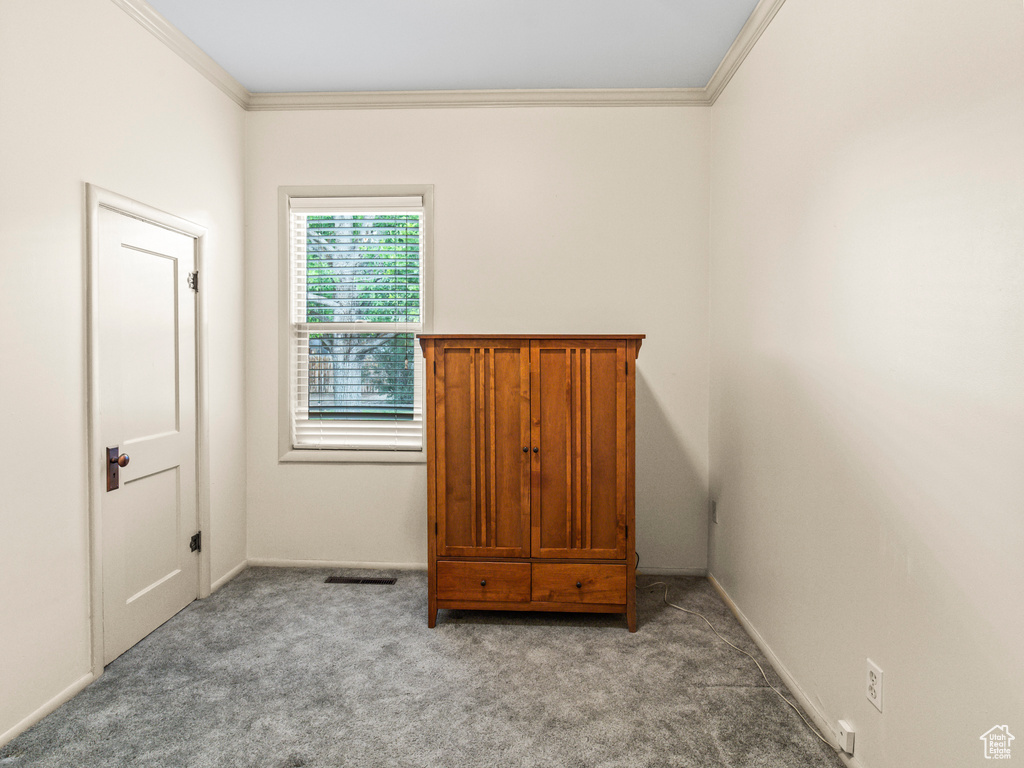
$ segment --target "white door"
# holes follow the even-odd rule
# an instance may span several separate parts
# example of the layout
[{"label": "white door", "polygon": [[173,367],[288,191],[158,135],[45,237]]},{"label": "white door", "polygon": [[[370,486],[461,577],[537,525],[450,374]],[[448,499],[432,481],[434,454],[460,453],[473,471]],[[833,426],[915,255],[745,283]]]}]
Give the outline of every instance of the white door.
[{"label": "white door", "polygon": [[104,446],[128,458],[124,467],[118,467],[119,488],[103,492],[100,512],[103,609],[103,664],[107,664],[197,598],[199,559],[189,544],[197,530],[196,411],[196,295],[187,283],[195,263],[196,241],[193,237],[101,207],[98,220],[97,343],[99,430]]}]

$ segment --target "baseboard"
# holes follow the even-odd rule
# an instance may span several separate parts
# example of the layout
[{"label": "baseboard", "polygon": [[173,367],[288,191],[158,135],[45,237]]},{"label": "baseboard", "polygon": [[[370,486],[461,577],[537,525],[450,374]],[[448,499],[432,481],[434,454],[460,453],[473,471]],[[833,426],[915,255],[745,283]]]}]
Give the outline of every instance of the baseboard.
[{"label": "baseboard", "polygon": [[382,562],[309,560],[299,560],[264,558],[250,558],[247,562],[249,566],[296,568],[344,568],[386,570],[426,570],[427,566],[425,562],[417,563],[404,563]]},{"label": "baseboard", "polygon": [[97,678],[91,671],[79,679],[56,696],[48,701],[17,724],[12,728],[0,735],[0,748],[37,723],[76,695]]},{"label": "baseboard", "polygon": [[215,592],[242,573],[249,566],[249,561],[244,560],[211,585],[211,595]]},{"label": "baseboard", "polygon": [[[302,568],[345,568],[387,570],[426,570],[427,563],[407,563],[348,561],[298,560],[267,558],[251,558],[216,583],[213,588],[216,589],[239,573],[246,567],[252,566]],[[708,577],[708,571],[703,568],[675,568],[650,566],[637,569],[637,575]]]},{"label": "baseboard", "polygon": [[664,567],[646,566],[637,569],[637,575],[675,576],[708,577],[708,571],[704,568],[672,568]]},{"label": "baseboard", "polygon": [[844,763],[852,768],[866,768],[854,758],[839,751],[837,737],[833,726],[826,716],[817,709],[799,684],[760,634],[735,603],[715,577],[709,571],[707,578],[751,638],[766,657],[773,668],[807,715],[808,715],[822,735],[826,737]]}]

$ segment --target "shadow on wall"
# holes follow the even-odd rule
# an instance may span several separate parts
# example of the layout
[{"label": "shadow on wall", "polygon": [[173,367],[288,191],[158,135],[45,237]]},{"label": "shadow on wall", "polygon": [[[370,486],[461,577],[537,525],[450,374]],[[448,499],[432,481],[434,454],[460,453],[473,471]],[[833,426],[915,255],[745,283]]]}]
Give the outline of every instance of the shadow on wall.
[{"label": "shadow on wall", "polygon": [[[1006,524],[994,538],[974,530],[981,512],[956,497],[964,481],[980,448],[935,415],[928,393],[890,387],[882,392],[869,375],[852,369],[824,379],[820,370],[800,369],[787,360],[767,359],[748,366],[742,381],[735,375],[722,386],[722,404],[712,424],[721,438],[713,452],[716,483],[722,483],[713,572],[724,583],[771,644],[785,645],[786,633],[772,634],[773,626],[797,626],[811,648],[803,660],[783,659],[800,680],[809,665],[828,670],[852,690],[863,677],[864,657],[872,655],[902,684],[907,706],[942,712],[947,722],[910,718],[904,737],[917,744],[944,729],[955,742],[949,749],[967,749],[991,724],[1020,709],[1024,662],[1016,639],[1022,616],[1018,596],[1022,573],[1019,561],[998,552],[1004,537],[1013,535]],[[844,595],[844,627],[819,619],[833,614],[836,595]],[[949,691],[957,691],[956,702],[942,700]],[[990,505],[998,505],[998,494],[992,493]],[[975,492],[992,491],[979,484]]]},{"label": "shadow on wall", "polygon": [[657,399],[644,377],[642,369],[638,367],[636,382],[636,547],[641,559],[641,570],[653,571],[702,570],[706,568],[707,556],[706,471],[698,457],[689,455],[680,435],[674,425],[679,421],[678,414],[670,414]]}]

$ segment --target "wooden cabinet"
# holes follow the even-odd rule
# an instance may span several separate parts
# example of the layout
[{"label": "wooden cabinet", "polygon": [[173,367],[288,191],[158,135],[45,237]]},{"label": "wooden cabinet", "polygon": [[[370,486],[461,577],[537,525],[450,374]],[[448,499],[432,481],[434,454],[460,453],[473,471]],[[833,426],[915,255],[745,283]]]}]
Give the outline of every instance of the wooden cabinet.
[{"label": "wooden cabinet", "polygon": [[634,478],[634,439],[635,361],[644,336],[482,336],[420,335],[426,361],[427,391],[429,626],[434,627],[438,608],[625,612],[630,631],[635,631]]}]

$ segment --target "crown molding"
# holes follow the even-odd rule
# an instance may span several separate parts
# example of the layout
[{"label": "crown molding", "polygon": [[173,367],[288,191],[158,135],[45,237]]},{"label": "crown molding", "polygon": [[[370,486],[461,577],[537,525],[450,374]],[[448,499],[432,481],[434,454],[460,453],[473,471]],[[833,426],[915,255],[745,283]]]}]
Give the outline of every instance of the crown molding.
[{"label": "crown molding", "polygon": [[209,80],[246,111],[257,111],[500,107],[712,106],[780,8],[786,0],[760,0],[706,86],[701,88],[571,89],[473,90],[264,93],[250,92],[186,36],[149,5],[148,0],[111,0]]},{"label": "crown molding", "polygon": [[748,18],[737,37],[705,87],[707,103],[712,106],[786,0],[760,0]]},{"label": "crown molding", "polygon": [[250,92],[186,36],[169,22],[144,0],[111,0],[118,6],[220,89],[241,107],[248,109],[250,97]]},{"label": "crown molding", "polygon": [[542,89],[520,90],[459,90],[348,92],[266,93],[251,93],[248,109],[258,111],[341,109],[491,107],[560,106],[708,106],[705,88],[656,88],[652,89]]}]

